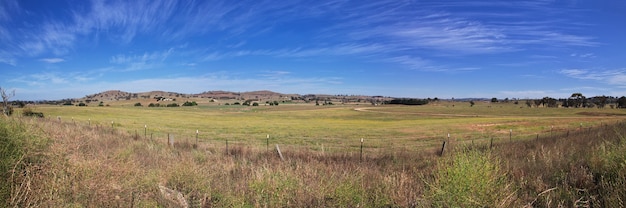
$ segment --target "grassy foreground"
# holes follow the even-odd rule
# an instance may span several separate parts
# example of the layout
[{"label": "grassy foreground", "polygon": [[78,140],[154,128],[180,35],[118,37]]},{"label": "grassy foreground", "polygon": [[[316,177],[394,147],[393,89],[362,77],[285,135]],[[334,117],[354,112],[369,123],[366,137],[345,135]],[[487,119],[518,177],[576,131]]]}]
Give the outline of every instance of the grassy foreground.
[{"label": "grassy foreground", "polygon": [[[172,110],[184,118],[170,117],[164,121],[154,121],[158,114],[173,115],[168,109],[98,108],[81,116],[81,110],[64,116],[61,122],[54,119],[18,118],[0,118],[0,138],[2,142],[2,199],[8,207],[173,207],[186,205],[192,207],[523,207],[623,207],[626,196],[626,125],[610,117],[584,117],[577,112],[555,111],[546,116],[524,113],[479,113],[466,117],[468,110],[445,115],[431,110],[398,107],[368,109],[361,111],[339,107],[326,109],[294,112],[290,108],[253,110],[238,108],[227,108],[198,113],[200,109],[183,108]],[[414,128],[433,135],[443,132],[425,124],[446,125],[506,132],[513,125],[502,127],[498,125],[521,124],[516,130],[531,135],[539,128],[528,123],[547,124],[560,119],[559,128],[571,126],[571,134],[561,130],[552,134],[544,127],[541,137],[518,138],[511,141],[504,139],[492,145],[486,142],[468,142],[474,137],[452,139],[441,156],[440,139],[433,138],[433,145],[414,148],[420,140],[428,141],[429,136],[411,137],[412,132],[402,133]],[[204,120],[211,114],[217,130],[211,133],[222,137],[237,138],[240,143],[231,143],[227,150],[223,142],[212,142],[206,138],[195,147],[194,141],[182,139],[171,146],[166,145],[162,135],[151,139],[136,135],[132,129],[145,125],[132,119],[138,112],[153,125],[175,123],[165,129],[162,134],[193,123],[176,123],[182,120]],[[356,139],[353,133],[384,134],[388,128],[397,144],[390,147],[383,141],[370,146],[362,158],[358,150],[358,144],[343,144],[341,138]],[[256,125],[282,131],[272,144],[290,144],[282,147],[283,161],[272,147],[268,150],[261,139],[245,139],[245,134],[258,131]],[[313,148],[288,137],[308,132],[326,135],[326,147]],[[110,127],[99,116],[108,114],[120,115],[119,126]],[[604,124],[577,130],[573,119],[587,118],[585,125],[592,122]],[[50,115],[54,112],[71,112],[57,107],[36,109]],[[91,125],[84,124],[88,117],[94,117]],[[327,151],[328,147],[345,150],[351,151]],[[497,133],[468,134],[481,136]],[[68,116],[74,116],[75,121],[67,120]],[[160,112],[152,115],[147,110]],[[475,122],[468,127],[464,122]],[[282,125],[274,125],[284,119]]]}]

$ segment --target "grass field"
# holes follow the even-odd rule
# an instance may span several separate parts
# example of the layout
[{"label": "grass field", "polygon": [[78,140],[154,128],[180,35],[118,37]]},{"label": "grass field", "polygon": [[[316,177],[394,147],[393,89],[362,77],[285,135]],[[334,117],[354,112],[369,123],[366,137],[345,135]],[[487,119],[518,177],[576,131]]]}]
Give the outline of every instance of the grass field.
[{"label": "grass field", "polygon": [[321,145],[333,148],[345,148],[358,145],[360,138],[365,138],[367,148],[428,147],[440,144],[442,140],[447,140],[448,132],[452,140],[460,142],[485,141],[493,138],[497,141],[534,138],[538,133],[542,136],[569,131],[578,131],[581,127],[585,128],[618,121],[626,117],[626,112],[618,109],[575,109],[527,108],[520,105],[480,103],[473,107],[466,103],[454,103],[443,102],[424,106],[387,106],[353,105],[319,106],[299,104],[295,105],[263,106],[258,107],[214,105],[170,108],[126,107],[121,106],[107,107],[45,106],[36,106],[34,111],[40,111],[53,120],[60,116],[61,121],[97,125],[103,128],[111,127],[133,133],[137,131],[141,136],[145,134],[163,138],[170,133],[182,139],[193,139],[198,129],[201,143],[223,143],[226,139],[233,143],[242,143],[248,145],[265,145],[268,133],[272,144],[295,145],[317,148]]},{"label": "grass field", "polygon": [[[521,108],[517,105],[480,103],[473,107],[466,103],[442,103],[423,106],[400,106],[338,105],[332,106],[290,105],[250,107],[244,106],[202,105],[197,107],[157,108],[118,106],[105,107],[35,106],[32,110],[44,113],[48,118],[17,117],[0,119],[0,145],[2,184],[0,194],[7,207],[624,207],[626,179],[626,127],[623,109],[571,109]],[[167,133],[176,134],[176,142],[173,147],[166,144]],[[285,158],[280,160],[273,147],[277,143]],[[200,131],[201,143],[194,145],[195,129]],[[363,158],[359,153],[360,138],[365,138]],[[154,138],[143,138],[144,125],[148,126],[148,134]],[[267,134],[271,135],[269,152],[265,145]],[[440,152],[443,140],[448,142],[444,153]],[[514,137],[509,142],[509,133],[512,128]],[[227,138],[230,146],[225,152]]]}]

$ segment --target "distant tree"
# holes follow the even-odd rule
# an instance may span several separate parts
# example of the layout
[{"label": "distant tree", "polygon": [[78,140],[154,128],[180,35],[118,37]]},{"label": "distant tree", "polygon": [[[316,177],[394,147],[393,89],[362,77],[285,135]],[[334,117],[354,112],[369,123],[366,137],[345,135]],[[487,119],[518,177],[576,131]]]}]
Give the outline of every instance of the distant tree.
[{"label": "distant tree", "polygon": [[198,104],[194,101],[191,102],[187,101],[181,106],[197,106]]},{"label": "distant tree", "polygon": [[548,97],[544,97],[542,100],[543,105],[551,108],[555,108],[558,107],[558,104],[556,99]]},{"label": "distant tree", "polygon": [[596,96],[591,99],[591,102],[597,106],[599,108],[604,108],[607,103],[608,99],[609,99],[608,97],[603,95],[604,96]]},{"label": "distant tree", "polygon": [[469,100],[470,106],[471,107],[472,107],[476,104],[475,103],[472,99],[470,102]]},{"label": "distant tree", "polygon": [[139,107],[140,107],[143,105],[139,102],[138,102],[134,104],[134,106]]},{"label": "distant tree", "polygon": [[153,103],[149,103],[148,107],[158,107]]},{"label": "distant tree", "polygon": [[417,99],[412,98],[408,99],[394,99],[384,103],[387,104],[394,104],[411,105],[425,105],[429,103],[427,99]]},{"label": "distant tree", "polygon": [[498,103],[499,102],[497,98],[495,98],[495,97],[491,99],[491,103]]},{"label": "distant tree", "polygon": [[87,106],[85,103],[81,102],[76,106],[81,106],[82,107]]},{"label": "distant tree", "polygon": [[574,107],[578,108],[581,107],[585,107],[586,101],[585,95],[584,97],[582,94],[583,93],[573,93],[568,100],[568,106],[570,107]]},{"label": "distant tree", "polygon": [[254,106],[259,106],[259,103],[255,102],[251,105]]},{"label": "distant tree", "polygon": [[3,106],[2,110],[4,115],[8,117],[9,116],[13,113],[13,110],[9,103],[10,98],[11,98],[15,96],[15,89],[8,93],[7,94],[6,89],[0,87],[0,95],[2,98],[2,102]]},{"label": "distant tree", "polygon": [[279,102],[277,101],[275,101],[273,102],[275,106],[278,106],[279,104]]},{"label": "distant tree", "polygon": [[98,106],[102,107],[103,105],[104,107],[104,103],[101,101],[100,101]]},{"label": "distant tree", "polygon": [[172,104],[167,104],[166,107],[178,107],[180,106],[176,103],[170,103]]},{"label": "distant tree", "polygon": [[533,103],[530,99],[527,99],[525,102],[525,103],[528,108],[532,107]]},{"label": "distant tree", "polygon": [[617,108],[626,108],[626,96],[623,96],[618,99],[617,100]]}]

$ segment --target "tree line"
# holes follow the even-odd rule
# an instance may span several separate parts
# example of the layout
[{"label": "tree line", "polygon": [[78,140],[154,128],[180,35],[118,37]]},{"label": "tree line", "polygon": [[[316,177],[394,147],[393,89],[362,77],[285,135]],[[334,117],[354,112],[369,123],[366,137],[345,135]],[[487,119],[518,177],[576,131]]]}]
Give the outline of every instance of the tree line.
[{"label": "tree line", "polygon": [[[541,99],[526,99],[524,104],[528,107],[541,107],[556,108],[560,107],[569,108],[604,108],[608,106],[611,108],[626,108],[626,96],[619,97],[606,96],[602,95],[602,96],[587,97],[580,93],[574,93],[568,98],[560,98],[558,99],[550,97],[545,97]],[[492,98],[490,102],[498,102],[497,98]],[[518,101],[515,101],[517,105]]]}]

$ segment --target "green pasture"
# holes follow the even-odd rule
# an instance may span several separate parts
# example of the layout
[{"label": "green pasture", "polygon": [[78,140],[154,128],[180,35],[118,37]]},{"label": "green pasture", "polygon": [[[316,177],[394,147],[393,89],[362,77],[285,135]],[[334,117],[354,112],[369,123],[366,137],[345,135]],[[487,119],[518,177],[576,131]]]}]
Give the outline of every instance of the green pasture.
[{"label": "green pasture", "polygon": [[266,143],[266,135],[270,134],[270,144],[301,146],[318,150],[323,146],[328,149],[356,148],[360,146],[360,138],[365,138],[364,146],[371,149],[380,148],[409,148],[432,147],[438,145],[450,135],[450,140],[458,142],[484,142],[493,138],[497,141],[503,141],[535,138],[538,133],[541,137],[556,134],[575,133],[586,128],[623,120],[626,116],[626,111],[622,109],[527,108],[523,105],[478,102],[473,108],[466,102],[440,102],[423,106],[394,106],[350,105],[318,106],[307,104],[294,104],[274,106],[203,105],[191,107],[178,107],[174,108],[158,107],[154,108],[146,107],[116,106],[102,107],[90,106],[86,107],[68,106],[37,106],[31,107],[34,111],[43,112],[48,120],[56,122],[60,116],[62,122],[73,123],[77,125],[89,125],[100,128],[111,128],[144,136],[144,126],[148,137],[165,138],[167,134],[173,134],[177,139],[194,141],[198,129],[200,141],[207,144],[222,144],[228,139],[229,143],[263,147]]}]

